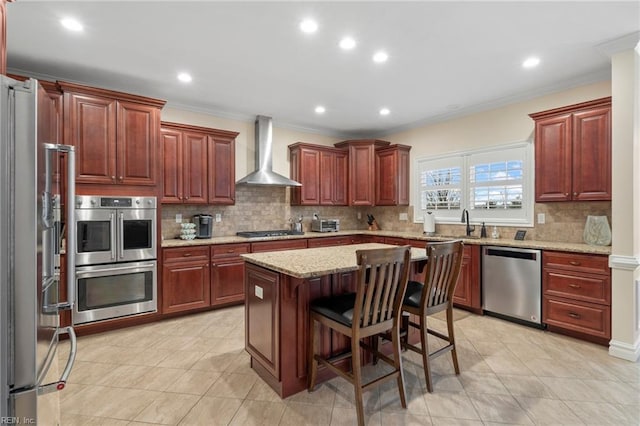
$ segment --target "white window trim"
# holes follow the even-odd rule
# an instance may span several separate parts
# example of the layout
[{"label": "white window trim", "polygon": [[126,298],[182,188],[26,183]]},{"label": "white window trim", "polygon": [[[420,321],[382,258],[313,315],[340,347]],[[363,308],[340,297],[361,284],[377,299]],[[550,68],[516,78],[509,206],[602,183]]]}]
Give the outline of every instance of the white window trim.
[{"label": "white window trim", "polygon": [[[535,179],[533,141],[527,140],[507,144],[462,151],[457,151],[434,156],[426,156],[415,158],[413,163],[413,177],[412,181],[413,191],[414,223],[424,223],[424,212],[420,208],[421,204],[420,193],[420,172],[419,163],[425,161],[431,161],[448,158],[461,158],[465,178],[462,183],[463,204],[460,210],[460,215],[463,208],[468,208],[469,199],[468,162],[466,158],[473,155],[515,148],[525,147],[524,159],[526,172],[523,181],[523,194],[530,202],[523,208],[524,218],[517,219],[502,218],[498,219],[481,215],[482,210],[469,209],[471,223],[477,223],[484,222],[488,225],[534,227],[533,219],[535,202],[534,197],[534,185]],[[438,210],[432,210],[436,215],[436,223],[445,224],[461,224],[460,218],[443,217],[438,215]]]}]

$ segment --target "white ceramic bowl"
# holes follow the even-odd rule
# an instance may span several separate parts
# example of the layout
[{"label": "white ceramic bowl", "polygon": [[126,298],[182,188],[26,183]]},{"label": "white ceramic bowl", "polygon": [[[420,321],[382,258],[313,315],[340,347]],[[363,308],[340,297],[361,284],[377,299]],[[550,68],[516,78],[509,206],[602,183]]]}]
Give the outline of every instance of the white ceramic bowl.
[{"label": "white ceramic bowl", "polygon": [[195,239],[195,234],[181,234],[180,237],[183,240],[191,240]]},{"label": "white ceramic bowl", "polygon": [[194,229],[182,229],[181,231],[181,235],[191,235],[196,233],[196,230]]}]

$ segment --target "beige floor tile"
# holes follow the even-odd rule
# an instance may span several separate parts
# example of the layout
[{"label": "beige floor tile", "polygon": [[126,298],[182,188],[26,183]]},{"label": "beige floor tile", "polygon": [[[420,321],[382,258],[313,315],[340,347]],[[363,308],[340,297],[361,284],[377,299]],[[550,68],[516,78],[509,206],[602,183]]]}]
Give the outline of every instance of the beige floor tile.
[{"label": "beige floor tile", "polygon": [[128,420],[108,419],[110,418],[87,416],[68,413],[62,412],[60,421],[62,426],[127,426],[131,424]]},{"label": "beige floor tile", "polygon": [[560,400],[603,402],[603,396],[597,392],[594,392],[593,388],[583,380],[570,378],[563,378],[541,377],[540,379]]},{"label": "beige floor tile", "polygon": [[640,392],[639,392],[627,383],[623,382],[613,381],[595,380],[583,379],[583,382],[592,389],[592,391],[600,395],[602,400],[605,402],[620,404],[635,405],[640,405]]},{"label": "beige floor tile", "polygon": [[500,380],[496,374],[491,373],[462,372],[459,377],[459,379],[465,391],[468,392],[494,394],[509,395],[510,393]]},{"label": "beige floor tile", "polygon": [[172,425],[177,424],[191,409],[199,400],[200,396],[174,393],[163,393],[156,398],[139,414],[135,417],[134,421]]},{"label": "beige floor tile", "polygon": [[208,391],[215,381],[219,379],[222,373],[211,371],[187,370],[165,389],[165,391],[170,392],[199,395],[203,395]]},{"label": "beige floor tile", "polygon": [[[288,397],[285,401],[317,405],[325,405],[332,406],[336,398],[336,389],[341,389],[344,395],[353,395],[353,386],[345,380],[341,378],[335,378],[327,383],[323,383],[316,385],[315,389],[311,392],[304,390]],[[375,388],[370,391],[373,392],[377,392]]]},{"label": "beige floor tile", "polygon": [[280,422],[280,426],[291,426],[314,425],[330,425],[332,413],[332,406],[328,405],[310,404],[292,401],[288,401],[286,404],[286,408]]},{"label": "beige floor tile", "polygon": [[636,425],[640,425],[640,405],[629,405],[613,404],[616,408],[626,416],[628,424]]},{"label": "beige floor tile", "polygon": [[206,355],[204,352],[188,351],[181,351],[175,351],[170,354],[161,361],[158,365],[159,367],[163,367],[185,369],[189,369],[193,367],[196,363]]},{"label": "beige floor tile", "polygon": [[112,418],[126,420],[131,420],[152,402],[160,394],[159,392],[98,386],[88,386],[81,392],[79,392],[61,402],[61,411],[81,415]]},{"label": "beige floor tile", "polygon": [[207,396],[218,397],[237,398],[242,399],[246,398],[256,381],[258,380],[257,375],[249,375],[233,373],[223,373],[212,385],[205,395]]},{"label": "beige floor tile", "polygon": [[[355,408],[346,408],[334,407],[331,416],[330,426],[348,426],[357,425],[357,413]],[[381,426],[381,412],[364,412],[364,422],[366,426]]]},{"label": "beige floor tile", "polygon": [[586,366],[586,363],[573,361],[573,362],[555,359],[551,363],[549,359],[534,358],[523,361],[532,373],[539,377],[582,378],[592,378],[595,374],[590,368]]},{"label": "beige floor tile", "polygon": [[493,422],[515,424],[521,425],[534,424],[515,398],[509,395],[492,395],[480,393],[467,393],[478,414],[483,422]]},{"label": "beige floor tile", "polygon": [[481,426],[486,424],[479,420],[458,419],[454,418],[442,417],[431,417],[431,421],[433,425],[444,426]]},{"label": "beige floor tile", "polygon": [[286,404],[282,402],[256,401],[252,400],[245,400],[237,411],[230,424],[231,425],[261,426],[266,425],[278,425],[286,408]]},{"label": "beige floor tile", "polygon": [[384,412],[384,411],[380,413],[381,424],[385,426],[425,426],[432,425],[431,419],[429,415],[420,415],[409,412]]},{"label": "beige floor tile", "polygon": [[624,411],[620,410],[617,406],[607,403],[584,402],[578,401],[566,401],[566,403],[576,416],[578,416],[585,424],[594,425],[636,425],[639,423],[632,423],[631,420]]},{"label": "beige floor tile", "polygon": [[129,348],[126,356],[123,356],[124,359],[119,362],[126,364],[135,365],[154,366],[159,365],[161,361],[162,361],[174,352],[170,350],[164,350],[153,348]]},{"label": "beige floor tile", "polygon": [[278,402],[283,401],[280,397],[267,383],[260,379],[257,379],[247,396],[246,399],[259,401]]},{"label": "beige floor tile", "polygon": [[522,376],[498,375],[499,379],[512,395],[517,396],[522,396],[534,398],[556,398],[556,396],[537,376]]},{"label": "beige floor tile", "polygon": [[181,351],[187,349],[196,340],[196,336],[170,335],[165,336],[154,345],[153,346],[154,349],[162,349],[176,351]]},{"label": "beige floor tile", "polygon": [[469,397],[463,392],[435,392],[425,394],[424,398],[429,412],[432,417],[443,417],[473,420],[481,420]]},{"label": "beige floor tile", "polygon": [[529,398],[520,396],[516,398],[521,407],[526,411],[529,417],[533,420],[535,424],[556,424],[571,425],[580,424],[581,420],[574,414],[564,402],[550,399],[534,398]]},{"label": "beige floor tile", "polygon": [[220,425],[228,425],[243,402],[241,399],[210,397],[205,396],[200,399],[182,420],[178,425],[185,426],[200,426],[205,425],[209,426]]},{"label": "beige floor tile", "polygon": [[222,354],[206,353],[196,362],[191,366],[191,370],[195,370],[214,371],[223,372],[229,368],[229,366],[233,364],[237,358],[238,354]]},{"label": "beige floor tile", "polygon": [[497,355],[491,355],[485,358],[485,362],[489,365],[494,373],[508,375],[523,375],[528,376],[533,375],[531,371],[522,361],[512,354],[503,355],[502,353]]},{"label": "beige floor tile", "polygon": [[75,362],[69,378],[68,383],[89,384],[98,384],[103,381],[105,377],[119,367],[119,364],[101,363],[86,361],[77,361]]}]

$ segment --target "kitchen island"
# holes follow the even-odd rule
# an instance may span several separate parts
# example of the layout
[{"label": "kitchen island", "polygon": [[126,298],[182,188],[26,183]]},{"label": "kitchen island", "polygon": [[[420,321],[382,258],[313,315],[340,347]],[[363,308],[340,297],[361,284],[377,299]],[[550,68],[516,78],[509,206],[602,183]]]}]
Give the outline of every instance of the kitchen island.
[{"label": "kitchen island", "polygon": [[[283,398],[301,391],[307,388],[307,359],[309,303],[315,299],[355,291],[356,250],[383,248],[393,246],[377,243],[366,243],[341,246],[246,254],[241,255],[245,261],[245,348],[251,356],[251,366],[263,380],[267,383]],[[350,346],[349,338],[323,329],[320,339],[320,352],[324,355],[341,353]],[[426,259],[426,249],[413,247],[411,251],[413,277],[419,275]],[[320,371],[318,381],[326,380],[329,376],[327,371]]]}]

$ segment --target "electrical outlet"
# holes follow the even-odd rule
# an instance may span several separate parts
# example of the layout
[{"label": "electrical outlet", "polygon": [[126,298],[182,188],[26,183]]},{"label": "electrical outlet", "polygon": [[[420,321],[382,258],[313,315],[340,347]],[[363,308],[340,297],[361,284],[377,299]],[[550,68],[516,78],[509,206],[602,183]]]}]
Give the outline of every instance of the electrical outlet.
[{"label": "electrical outlet", "polygon": [[263,288],[256,285],[255,288],[255,296],[260,299],[263,299]]},{"label": "electrical outlet", "polygon": [[221,215],[220,213],[216,213],[215,217],[215,221],[217,222],[221,222],[222,220]]},{"label": "electrical outlet", "polygon": [[175,219],[176,223],[182,223],[182,214],[178,213],[177,215],[176,213]]},{"label": "electrical outlet", "polygon": [[400,213],[399,216],[399,220],[403,221],[407,221],[408,219],[408,214],[406,213]]},{"label": "electrical outlet", "polygon": [[357,219],[360,220],[362,219],[362,215],[361,212],[357,212]]},{"label": "electrical outlet", "polygon": [[537,223],[540,224],[545,224],[545,213],[538,213],[537,216]]}]

